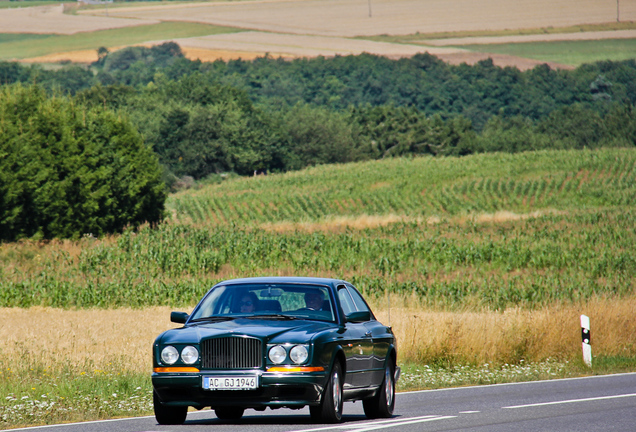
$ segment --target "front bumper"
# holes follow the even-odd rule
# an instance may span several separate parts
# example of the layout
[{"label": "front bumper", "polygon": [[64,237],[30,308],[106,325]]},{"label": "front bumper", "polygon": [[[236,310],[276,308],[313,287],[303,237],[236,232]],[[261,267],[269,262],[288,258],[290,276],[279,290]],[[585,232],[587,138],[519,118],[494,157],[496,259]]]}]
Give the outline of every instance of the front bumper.
[{"label": "front bumper", "polygon": [[163,404],[175,406],[192,406],[196,408],[212,407],[235,406],[247,408],[282,407],[301,407],[307,405],[317,405],[328,378],[327,372],[276,372],[256,371],[259,377],[259,385],[257,389],[251,390],[203,390],[203,376],[230,375],[240,378],[241,376],[254,375],[255,371],[207,371],[203,370],[199,372],[177,373],[161,373],[153,372],[152,377],[152,383],[156,393]]}]

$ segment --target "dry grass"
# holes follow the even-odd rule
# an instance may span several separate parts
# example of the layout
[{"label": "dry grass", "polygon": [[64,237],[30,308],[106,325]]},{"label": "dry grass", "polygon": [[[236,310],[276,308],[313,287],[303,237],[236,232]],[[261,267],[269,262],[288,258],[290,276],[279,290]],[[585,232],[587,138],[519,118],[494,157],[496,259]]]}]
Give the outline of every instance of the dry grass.
[{"label": "dry grass", "polygon": [[[493,213],[478,213],[443,219],[437,216],[431,216],[425,219],[394,214],[374,215],[347,216],[329,217],[323,220],[308,222],[282,222],[261,224],[259,228],[271,232],[283,233],[292,232],[321,232],[338,233],[351,229],[362,230],[388,226],[397,223],[414,223],[420,225],[435,225],[444,221],[461,225],[472,223],[484,224],[533,219],[548,215],[564,214],[564,212],[549,209],[521,214],[508,211],[500,211]],[[186,223],[185,219],[179,222]]]},{"label": "dry grass", "polygon": [[130,372],[149,372],[152,368],[151,349],[154,339],[163,331],[176,326],[169,319],[171,309],[166,307],[158,307],[139,310],[128,309],[92,310],[65,310],[49,308],[35,307],[30,309],[7,308],[0,309],[3,324],[0,328],[1,351],[5,359],[13,358],[17,360],[27,353],[31,358],[40,359],[41,366],[54,368],[70,362],[74,366],[81,366],[88,363],[92,364],[98,369],[108,369],[108,363],[115,362],[122,364]]},{"label": "dry grass", "polygon": [[[581,349],[579,317],[582,312],[591,318],[593,354],[609,356],[636,356],[636,322],[633,318],[636,311],[636,298],[622,301],[614,300],[596,300],[583,305],[553,306],[535,311],[512,309],[502,312],[441,312],[423,309],[416,298],[393,296],[390,320],[399,342],[400,361],[431,363],[514,363],[522,359],[532,363],[549,359],[577,359]],[[55,367],[69,362],[78,367],[87,363],[106,368],[108,363],[115,361],[131,372],[148,372],[151,367],[151,348],[153,340],[163,331],[177,326],[169,321],[170,307],[157,307],[138,310],[126,309],[65,310],[37,307],[28,309],[0,309],[4,324],[0,329],[1,350],[6,360],[21,358],[27,351],[33,358],[41,359],[42,366]],[[390,322],[385,305],[376,305],[375,310],[379,320],[385,323]]]},{"label": "dry grass", "polygon": [[[504,312],[440,312],[426,310],[419,306],[418,298],[392,296],[391,301],[395,306],[390,311],[390,322],[398,339],[400,356],[404,360],[433,363],[439,361],[454,363],[466,362],[475,364],[494,363],[515,363],[522,359],[533,363],[550,359],[571,360],[580,356],[581,344],[580,315],[584,314],[590,316],[593,355],[614,356],[636,356],[636,340],[633,336],[636,332],[636,298],[625,300],[595,300],[579,305],[557,305],[535,310],[509,309]],[[378,319],[385,323],[389,322],[387,308],[376,307]]]},{"label": "dry grass", "polygon": [[[411,222],[422,223],[420,219],[393,214],[385,215],[370,215],[330,217],[325,220],[313,222],[288,222],[266,223],[259,226],[266,231],[282,233],[299,231],[302,232],[343,232],[347,229],[356,229],[360,230],[364,229],[381,227],[396,223],[406,223]],[[436,219],[432,219],[431,223],[439,221]]]}]

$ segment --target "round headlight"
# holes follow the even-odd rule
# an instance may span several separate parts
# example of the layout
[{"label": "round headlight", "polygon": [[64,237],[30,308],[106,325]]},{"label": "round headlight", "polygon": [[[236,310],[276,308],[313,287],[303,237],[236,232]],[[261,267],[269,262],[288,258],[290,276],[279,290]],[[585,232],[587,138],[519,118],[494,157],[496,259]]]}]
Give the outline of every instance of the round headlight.
[{"label": "round headlight", "polygon": [[179,356],[178,351],[172,346],[167,346],[162,350],[161,355],[161,360],[166,364],[172,365],[176,362]]},{"label": "round headlight", "polygon": [[285,361],[286,357],[286,351],[284,347],[280,345],[279,345],[272,347],[269,352],[269,359],[275,364],[279,364]]},{"label": "round headlight", "polygon": [[195,347],[191,346],[187,346],[182,350],[181,355],[182,361],[186,364],[193,364],[198,360],[199,354],[198,350]]},{"label": "round headlight", "polygon": [[297,364],[301,364],[305,362],[307,360],[308,356],[308,352],[305,346],[301,345],[295,345],[290,351],[290,358],[293,362]]}]

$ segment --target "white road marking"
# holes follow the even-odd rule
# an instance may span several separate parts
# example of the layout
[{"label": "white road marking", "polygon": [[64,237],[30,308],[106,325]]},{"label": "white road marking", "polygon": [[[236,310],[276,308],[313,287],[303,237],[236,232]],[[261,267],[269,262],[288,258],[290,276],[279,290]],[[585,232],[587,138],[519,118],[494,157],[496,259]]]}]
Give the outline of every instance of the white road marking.
[{"label": "white road marking", "polygon": [[91,421],[80,422],[72,423],[67,423],[48,425],[28,427],[18,429],[8,430],[0,430],[0,432],[8,432],[18,430],[32,430],[44,428],[48,428],[69,426],[89,424],[105,423],[110,422],[115,422],[129,420],[133,420],[147,418],[154,418],[154,414],[153,416],[143,416],[131,418],[125,418],[111,419]]},{"label": "white road marking", "polygon": [[331,430],[342,429],[346,430],[349,432],[362,432],[385,428],[431,421],[441,420],[450,418],[454,418],[457,416],[445,416],[427,415],[427,416],[403,418],[396,419],[362,423],[357,423],[341,424],[324,427],[291,431],[289,432],[311,432]]},{"label": "white road marking", "polygon": [[542,406],[562,404],[582,402],[603,400],[632,397],[636,397],[636,393],[632,394],[628,394],[599,397],[579,399],[575,399],[569,400],[540,403],[522,405],[503,407],[501,408],[508,409],[512,409],[530,407]]},{"label": "white road marking", "polygon": [[410,421],[400,421],[390,424],[385,424],[372,427],[363,428],[361,429],[357,429],[350,432],[364,432],[391,427],[403,426],[404,425],[420,423],[441,420],[455,418],[458,416],[438,416],[440,417]]},{"label": "white road marking", "polygon": [[458,413],[462,414],[465,414],[480,413],[480,411],[463,411]]}]

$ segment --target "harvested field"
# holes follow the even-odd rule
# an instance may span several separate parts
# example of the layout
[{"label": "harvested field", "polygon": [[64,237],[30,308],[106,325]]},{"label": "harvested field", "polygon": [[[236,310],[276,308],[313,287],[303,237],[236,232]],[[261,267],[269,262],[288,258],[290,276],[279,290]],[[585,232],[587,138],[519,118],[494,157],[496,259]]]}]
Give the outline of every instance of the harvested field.
[{"label": "harvested field", "polygon": [[64,6],[60,4],[55,6],[43,6],[0,10],[0,28],[2,33],[26,33],[49,34],[71,34],[101,30],[159,23],[159,20],[114,18],[101,16],[79,15],[64,14]]},{"label": "harvested field", "polygon": [[[110,10],[109,16],[156,20],[195,21],[255,30],[284,33],[350,37],[388,34],[401,35],[438,32],[517,29],[570,26],[571,25],[616,22],[616,0],[489,0],[478,2],[471,0],[373,0],[369,2],[365,0],[268,0],[263,1],[156,6]],[[636,21],[636,2],[621,2],[620,18],[624,21]],[[90,11],[93,14],[105,12]]]},{"label": "harvested field", "polygon": [[[347,39],[354,36],[407,35],[467,31],[500,31],[508,29],[550,28],[616,22],[616,0],[521,0],[514,2],[495,0],[476,2],[469,0],[370,0],[254,0],[256,1],[161,4],[79,11],[77,15],[63,15],[61,5],[5,10],[0,13],[0,27],[7,32],[59,33],[67,34],[161,22],[194,22],[227,26],[248,30],[237,34],[211,35],[172,39],[182,46],[187,57],[204,61],[237,59],[251,59],[268,54],[277,57],[305,57],[359,54],[363,52],[395,58],[411,56],[420,52],[428,52],[452,64],[472,64],[490,57],[497,66],[515,66],[522,70],[529,69],[546,61],[521,58],[513,55],[471,52],[447,45],[495,44],[547,40],[578,40],[598,38],[636,37],[635,30],[566,33],[562,34],[417,40],[412,43],[383,42]],[[85,47],[75,47],[76,52],[47,54],[28,60],[35,62],[70,60],[80,62],[94,61],[94,53],[76,50]],[[624,2],[619,10],[622,22],[636,20],[636,2]],[[132,43],[158,43],[155,35],[145,40],[138,40]],[[547,63],[554,68],[570,68],[558,63]],[[166,35],[163,41],[175,36]]]},{"label": "harvested field", "polygon": [[[221,60],[227,61],[240,59],[247,60],[251,60],[263,56],[263,52],[250,52],[221,50],[203,49],[187,47],[182,46],[182,51],[185,57],[191,60],[198,60],[206,62]],[[68,61],[75,63],[91,63],[98,60],[97,50],[80,50],[58,53],[21,60],[22,63],[58,63]],[[113,52],[121,48],[114,48],[110,47],[108,51]],[[141,44],[144,46],[149,46],[152,44]],[[281,54],[282,58],[286,56]]]},{"label": "harvested field", "polygon": [[335,37],[281,34],[249,31],[251,32],[230,33],[192,38],[174,39],[181,47],[204,49],[268,53],[274,56],[313,57],[317,56],[356,55],[364,52],[373,54],[397,57],[404,57],[426,52],[434,55],[467,53],[466,50],[444,47],[424,47],[415,45],[397,44]]}]

